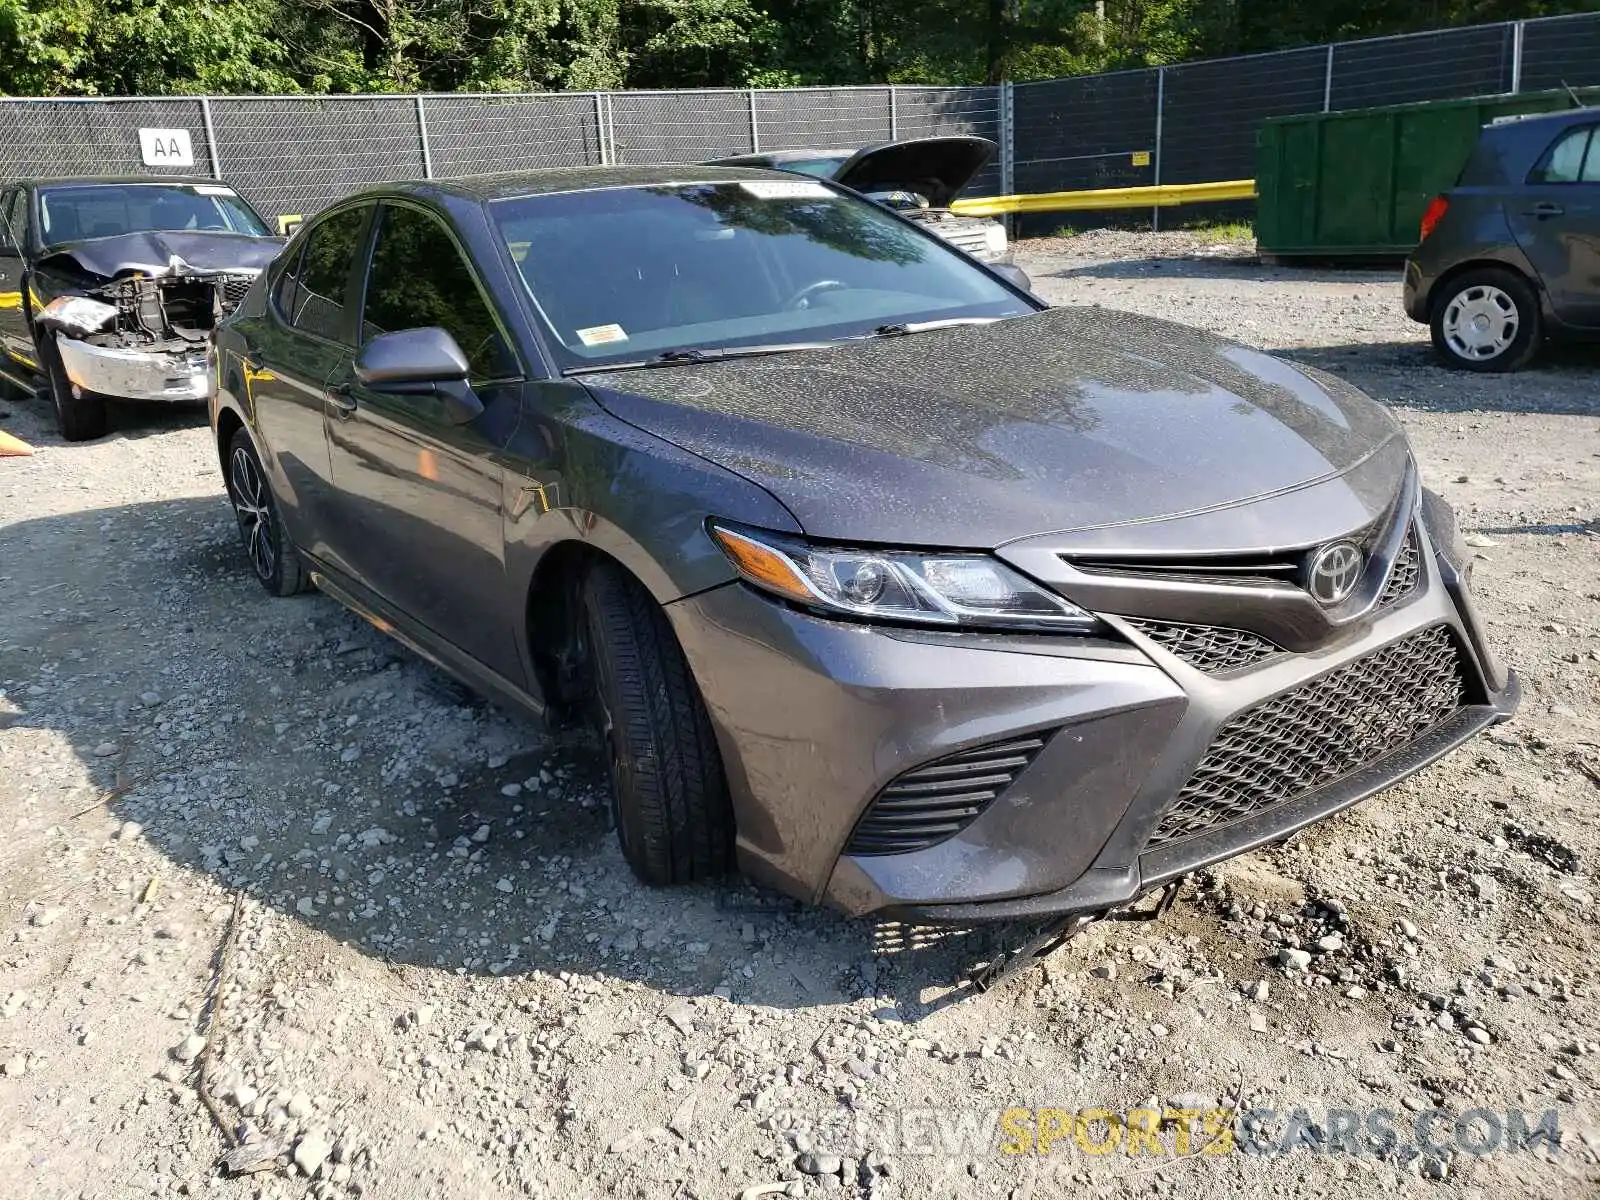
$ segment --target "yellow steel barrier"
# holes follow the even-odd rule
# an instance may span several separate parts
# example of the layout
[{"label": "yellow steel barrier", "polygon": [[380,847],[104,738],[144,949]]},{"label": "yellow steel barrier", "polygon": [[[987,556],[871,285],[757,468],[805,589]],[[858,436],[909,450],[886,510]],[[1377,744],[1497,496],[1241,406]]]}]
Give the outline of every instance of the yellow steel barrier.
[{"label": "yellow steel barrier", "polygon": [[1011,213],[1163,207],[1194,203],[1253,199],[1257,195],[1255,180],[1249,179],[1196,184],[1147,186],[963,199],[951,204],[952,211],[967,216],[994,216]]}]

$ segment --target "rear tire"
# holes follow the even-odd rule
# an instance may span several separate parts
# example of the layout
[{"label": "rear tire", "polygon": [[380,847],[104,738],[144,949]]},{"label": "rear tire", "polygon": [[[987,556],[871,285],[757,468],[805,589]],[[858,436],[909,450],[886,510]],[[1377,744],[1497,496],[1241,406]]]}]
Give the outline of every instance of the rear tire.
[{"label": "rear tire", "polygon": [[104,436],[108,426],[105,396],[75,388],[67,376],[52,334],[45,332],[36,334],[35,343],[46,385],[56,413],[58,428],[64,440],[71,442],[93,440]]},{"label": "rear tire", "polygon": [[1510,269],[1490,267],[1469,271],[1452,280],[1434,302],[1430,325],[1434,347],[1447,365],[1476,372],[1509,372],[1522,368],[1534,358],[1542,344],[1542,316],[1536,291],[1522,275]]},{"label": "rear tire", "polygon": [[592,682],[592,715],[607,757],[613,789],[614,814],[623,853],[634,873],[647,884],[661,886],[706,879],[725,873],[732,864],[734,823],[723,769],[712,726],[687,662],[664,612],[651,595],[620,568],[607,562],[590,568],[582,588],[582,630]]},{"label": "rear tire", "polygon": [[227,473],[225,478],[230,501],[233,505],[243,545],[257,579],[270,595],[286,597],[308,589],[310,581],[297,548],[289,534],[257,453],[246,428],[239,428],[229,442]]}]

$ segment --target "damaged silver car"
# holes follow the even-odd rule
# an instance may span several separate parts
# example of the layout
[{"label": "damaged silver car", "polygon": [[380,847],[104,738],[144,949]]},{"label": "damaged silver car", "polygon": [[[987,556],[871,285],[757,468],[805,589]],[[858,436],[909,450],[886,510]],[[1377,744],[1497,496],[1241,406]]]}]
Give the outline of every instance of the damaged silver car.
[{"label": "damaged silver car", "polygon": [[105,433],[107,400],[200,402],[210,394],[210,332],[238,303],[281,246],[258,214],[230,187],[214,180],[153,177],[23,181],[0,192],[0,376],[52,400],[62,436],[71,441],[92,439]]}]

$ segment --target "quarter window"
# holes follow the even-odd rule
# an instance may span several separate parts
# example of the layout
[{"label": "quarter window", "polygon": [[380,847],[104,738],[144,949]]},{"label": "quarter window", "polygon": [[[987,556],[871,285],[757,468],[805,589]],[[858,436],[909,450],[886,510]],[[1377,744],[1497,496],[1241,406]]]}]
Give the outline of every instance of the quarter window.
[{"label": "quarter window", "polygon": [[1530,178],[1530,182],[1550,184],[1588,182],[1600,182],[1600,149],[1594,146],[1594,127],[1588,126],[1567,131],[1549,150]]},{"label": "quarter window", "polygon": [[370,270],[363,315],[362,342],[384,333],[434,326],[447,330],[466,355],[474,379],[505,378],[519,374],[519,368],[461,252],[437,219],[409,207],[389,206],[384,209]]},{"label": "quarter window", "polygon": [[280,279],[277,294],[280,310],[294,327],[330,340],[346,340],[343,329],[345,298],[351,267],[358,249],[367,209],[355,208],[335,214],[309,230],[299,263],[287,269]]},{"label": "quarter window", "polygon": [[281,315],[287,320],[294,311],[295,292],[298,286],[298,279],[304,248],[304,243],[295,245],[288,264],[284,267],[274,285],[273,294],[273,302]]},{"label": "quarter window", "polygon": [[9,194],[3,210],[0,214],[19,247],[26,238],[26,208],[27,192],[20,187]]}]

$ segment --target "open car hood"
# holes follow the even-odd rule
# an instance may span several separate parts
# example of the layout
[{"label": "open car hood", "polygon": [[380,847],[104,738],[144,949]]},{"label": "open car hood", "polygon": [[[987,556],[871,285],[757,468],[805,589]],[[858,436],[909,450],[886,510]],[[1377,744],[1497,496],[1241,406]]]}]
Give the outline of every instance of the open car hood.
[{"label": "open car hood", "polygon": [[46,247],[40,265],[69,261],[80,272],[109,279],[128,273],[155,275],[261,270],[274,259],[283,246],[283,239],[242,234],[201,231],[140,231],[119,235],[63,242]]},{"label": "open car hood", "polygon": [[865,148],[857,152],[834,173],[833,180],[861,193],[903,190],[925,196],[933,208],[945,208],[995,156],[998,146],[991,140],[974,136],[951,136],[902,140]]}]

